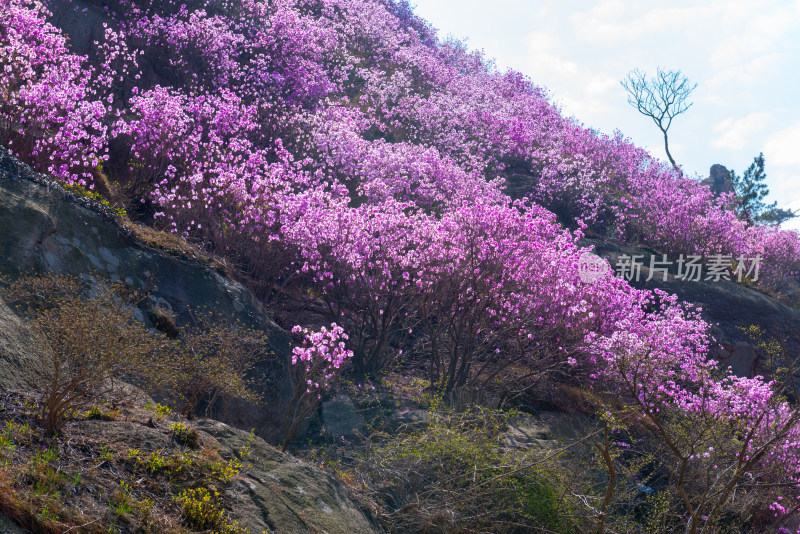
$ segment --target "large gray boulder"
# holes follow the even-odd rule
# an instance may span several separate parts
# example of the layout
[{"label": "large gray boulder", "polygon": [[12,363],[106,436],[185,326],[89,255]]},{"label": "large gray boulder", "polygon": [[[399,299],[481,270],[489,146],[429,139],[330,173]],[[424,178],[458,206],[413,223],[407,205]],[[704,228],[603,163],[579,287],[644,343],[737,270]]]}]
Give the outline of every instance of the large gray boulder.
[{"label": "large gray boulder", "polygon": [[367,431],[367,426],[364,419],[349,396],[342,394],[338,394],[322,403],[322,424],[324,433],[335,439],[353,439],[365,435]]},{"label": "large gray boulder", "polygon": [[[317,533],[338,534],[373,534],[381,531],[364,515],[341,482],[333,476],[306,462],[297,459],[256,438],[250,446],[250,456],[245,460],[252,465],[228,493],[232,500],[232,517],[249,532],[274,532],[278,534],[310,534]],[[204,444],[218,449],[223,457],[230,458],[247,445],[249,436],[245,433],[215,421],[204,420],[196,422]]]},{"label": "large gray boulder", "polygon": [[[148,247],[118,223],[100,206],[66,192],[54,181],[36,173],[0,148],[0,275],[14,277],[29,271],[69,274],[87,279],[100,278],[123,282],[138,289],[150,291],[150,298],[136,316],[148,326],[155,326],[157,315],[152,313],[154,307],[166,309],[175,315],[177,324],[189,321],[190,310],[205,307],[221,315],[269,333],[270,346],[261,359],[254,377],[265,400],[263,407],[241,402],[227,403],[226,410],[210,414],[247,431],[255,429],[256,434],[271,442],[279,442],[290,391],[285,375],[291,343],[287,334],[272,321],[260,303],[249,290],[210,267],[190,258],[171,255]],[[18,357],[26,352],[25,335],[20,333],[17,322],[0,307],[0,348],[4,348],[0,358]],[[0,377],[10,385],[20,383],[21,377],[5,378],[2,371]],[[5,350],[6,345],[16,347],[13,353]]]}]

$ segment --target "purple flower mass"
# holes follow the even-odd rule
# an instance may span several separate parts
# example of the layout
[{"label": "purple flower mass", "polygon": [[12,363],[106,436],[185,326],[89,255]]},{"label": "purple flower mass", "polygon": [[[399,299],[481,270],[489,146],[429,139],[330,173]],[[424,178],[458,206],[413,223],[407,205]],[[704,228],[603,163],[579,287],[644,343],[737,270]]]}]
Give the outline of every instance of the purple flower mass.
[{"label": "purple flower mass", "polygon": [[[79,56],[63,33],[49,22],[49,9],[40,0],[0,0],[0,142],[23,160],[69,184],[97,187],[101,168],[152,211],[157,223],[249,268],[269,286],[301,279],[326,305],[331,327],[314,332],[302,329],[304,344],[294,349],[292,364],[304,372],[307,393],[321,394],[347,364],[370,373],[387,367],[418,334],[452,341],[449,351],[430,351],[445,390],[484,379],[483,361],[502,358],[526,366],[548,357],[561,362],[565,372],[586,373],[597,387],[624,388],[644,415],[675,406],[689,415],[741,426],[753,450],[775,438],[781,443],[758,460],[796,485],[800,471],[800,431],[779,432],[794,410],[764,379],[732,377],[709,359],[710,329],[697,312],[664,293],[636,290],[609,272],[590,285],[579,279],[581,231],[566,231],[554,213],[597,233],[647,244],[664,254],[762,256],[760,284],[772,286],[800,271],[800,237],[793,231],[747,225],[735,216],[732,200],[684,177],[619,135],[602,136],[563,116],[544,91],[517,72],[497,72],[482,55],[440,38],[404,4],[385,0],[226,0],[188,5],[162,0],[110,0],[103,38]],[[504,177],[511,168],[531,178],[523,199],[514,200],[506,193]]]}]

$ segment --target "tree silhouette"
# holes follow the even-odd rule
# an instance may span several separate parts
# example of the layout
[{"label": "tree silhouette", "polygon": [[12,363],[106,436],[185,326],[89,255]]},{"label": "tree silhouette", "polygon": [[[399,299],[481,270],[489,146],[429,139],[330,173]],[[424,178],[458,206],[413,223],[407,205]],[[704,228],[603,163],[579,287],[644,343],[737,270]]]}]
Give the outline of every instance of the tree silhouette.
[{"label": "tree silhouette", "polygon": [[625,80],[620,82],[628,93],[628,102],[644,115],[652,118],[664,136],[665,151],[670,162],[677,172],[682,173],[669,150],[667,132],[675,117],[689,109],[693,103],[686,101],[697,85],[692,85],[689,81],[680,71],[666,70],[658,67],[655,77],[648,78],[645,73],[637,69],[630,71]]}]

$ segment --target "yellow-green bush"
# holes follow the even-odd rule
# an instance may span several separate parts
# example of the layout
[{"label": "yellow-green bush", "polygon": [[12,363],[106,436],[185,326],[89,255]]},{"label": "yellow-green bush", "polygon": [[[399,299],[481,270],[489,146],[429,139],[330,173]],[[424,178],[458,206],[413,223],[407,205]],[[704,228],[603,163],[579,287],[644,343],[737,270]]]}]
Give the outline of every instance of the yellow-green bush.
[{"label": "yellow-green bush", "polygon": [[203,488],[197,488],[183,491],[176,499],[182,506],[182,516],[188,527],[197,530],[209,530],[215,533],[224,534],[235,534],[243,531],[236,523],[229,520],[225,511],[221,504],[219,493]]},{"label": "yellow-green bush", "polygon": [[356,467],[356,475],[365,482],[367,490],[377,502],[386,502],[392,527],[412,531],[449,532],[459,531],[526,532],[535,527],[551,532],[575,532],[570,518],[571,504],[564,496],[562,481],[543,464],[534,453],[526,453],[504,447],[503,436],[511,413],[475,408],[463,413],[444,412],[433,408],[428,424],[409,433],[399,432],[378,437]]},{"label": "yellow-green bush", "polygon": [[177,442],[186,446],[194,449],[199,447],[199,435],[197,430],[189,428],[186,424],[180,422],[170,423],[169,429]]}]

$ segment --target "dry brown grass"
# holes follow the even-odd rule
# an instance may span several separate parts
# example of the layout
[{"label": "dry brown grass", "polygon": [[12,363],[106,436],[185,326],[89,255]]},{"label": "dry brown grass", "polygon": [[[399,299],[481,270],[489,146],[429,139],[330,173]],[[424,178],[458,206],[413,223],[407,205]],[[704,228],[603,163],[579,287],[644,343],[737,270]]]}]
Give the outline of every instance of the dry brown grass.
[{"label": "dry brown grass", "polygon": [[223,258],[209,253],[198,246],[187,241],[180,236],[169,232],[163,231],[132,221],[128,219],[121,222],[124,228],[128,230],[140,243],[150,248],[175,256],[196,261],[209,266],[224,275],[233,278],[233,267]]}]

